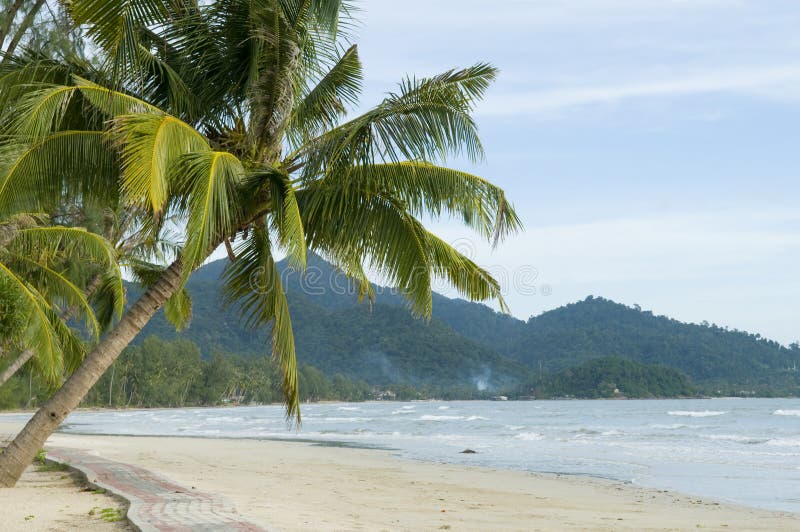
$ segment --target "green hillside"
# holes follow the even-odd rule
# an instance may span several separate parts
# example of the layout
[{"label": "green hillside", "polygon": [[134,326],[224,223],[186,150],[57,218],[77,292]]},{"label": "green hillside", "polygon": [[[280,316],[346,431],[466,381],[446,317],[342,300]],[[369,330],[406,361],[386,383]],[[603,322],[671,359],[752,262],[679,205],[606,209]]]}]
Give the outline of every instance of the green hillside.
[{"label": "green hillside", "polygon": [[632,360],[616,357],[604,357],[588,361],[576,367],[570,368],[547,376],[534,386],[533,393],[538,398],[564,397],[587,398],[591,399],[620,397],[631,398],[675,397],[695,395],[696,390],[684,373],[666,366],[642,364]]},{"label": "green hillside", "polygon": [[[356,289],[322,259],[311,256],[306,277],[284,268],[284,277],[291,308],[300,362],[315,366],[329,375],[340,373],[372,383],[453,384],[484,383],[495,389],[529,381],[531,370],[557,373],[591,360],[613,356],[678,369],[706,390],[736,393],[742,390],[798,394],[798,374],[793,370],[800,356],[800,346],[786,347],[757,335],[704,324],[689,324],[592,296],[525,321],[497,313],[487,306],[436,295],[431,323],[411,318],[401,296],[376,285],[377,298],[373,309],[357,302]],[[194,308],[191,326],[179,335],[158,315],[139,338],[155,335],[164,338],[182,337],[196,341],[207,358],[215,348],[234,353],[264,353],[267,349],[265,330],[256,332],[243,328],[234,310],[220,311],[219,278],[226,260],[205,265],[189,282]]]},{"label": "green hillside", "polygon": [[601,298],[590,297],[585,300],[556,309],[529,320],[524,331],[508,349],[501,350],[504,354],[527,364],[537,364],[541,360],[545,370],[556,371],[602,356],[615,356],[632,359],[647,364],[659,364],[679,369],[687,374],[697,383],[727,383],[745,386],[798,382],[796,373],[786,369],[794,366],[800,357],[800,349],[785,347],[776,342],[741,331],[733,331],[713,325],[689,324]]},{"label": "green hillside", "polygon": [[[381,293],[371,311],[368,304],[358,304],[354,289],[347,288],[347,281],[317,257],[310,262],[307,279],[303,280],[295,273],[284,269],[299,362],[311,365],[330,375],[339,373],[374,384],[405,383],[416,385],[430,384],[448,386],[481,383],[494,388],[511,386],[528,378],[528,367],[459,334],[437,318],[427,322],[414,318],[404,306],[401,297]],[[266,330],[254,331],[243,327],[235,309],[221,310],[218,278],[226,261],[219,261],[206,266],[195,274],[189,284],[193,305],[192,325],[179,334],[164,319],[163,312],[159,313],[136,339],[140,342],[151,335],[167,339],[186,338],[198,344],[206,358],[216,349],[231,353],[262,354],[268,351]]]}]

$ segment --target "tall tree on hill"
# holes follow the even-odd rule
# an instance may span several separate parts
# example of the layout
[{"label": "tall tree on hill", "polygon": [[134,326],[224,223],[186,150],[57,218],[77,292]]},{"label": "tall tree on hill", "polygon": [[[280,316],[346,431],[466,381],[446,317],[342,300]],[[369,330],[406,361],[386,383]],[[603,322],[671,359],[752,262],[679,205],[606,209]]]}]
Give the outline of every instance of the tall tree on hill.
[{"label": "tall tree on hill", "polygon": [[71,25],[65,9],[61,4],[53,3],[49,4],[44,0],[0,0],[0,65],[12,59],[14,55],[22,50],[31,53],[47,56],[58,56],[80,54],[83,48],[80,36],[80,29]]},{"label": "tall tree on hill", "polygon": [[379,271],[405,293],[415,314],[431,316],[431,279],[442,276],[469,299],[502,301],[499,284],[488,273],[422,226],[420,216],[455,216],[484,237],[496,240],[517,229],[520,223],[501,190],[480,177],[435,165],[449,155],[483,156],[471,111],[497,73],[486,63],[424,79],[407,79],[372,110],[345,121],[346,109],[357,101],[362,73],[356,47],[346,47],[341,30],[351,23],[349,5],[337,0],[221,0],[211,3],[151,1],[72,0],[68,5],[75,24],[83,26],[102,55],[99,69],[37,61],[16,60],[0,91],[0,105],[11,140],[4,147],[11,163],[0,175],[0,211],[31,199],[50,204],[67,193],[83,199],[97,192],[117,191],[121,204],[149,212],[154,233],[163,229],[165,215],[183,219],[184,246],[58,392],[40,409],[0,457],[0,486],[12,486],[42,444],[158,309],[179,290],[216,247],[225,244],[232,262],[224,274],[225,295],[251,325],[271,325],[273,356],[280,360],[288,416],[299,416],[295,348],[288,306],[274,258],[276,249],[286,253],[296,268],[303,269],[307,249],[313,249],[360,282],[362,296],[372,297],[365,271]]}]

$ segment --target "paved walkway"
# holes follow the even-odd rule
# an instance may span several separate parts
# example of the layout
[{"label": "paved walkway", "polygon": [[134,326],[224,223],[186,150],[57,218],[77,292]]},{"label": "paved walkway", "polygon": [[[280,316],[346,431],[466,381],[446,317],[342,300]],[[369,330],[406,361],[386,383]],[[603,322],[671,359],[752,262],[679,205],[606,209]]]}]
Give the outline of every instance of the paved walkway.
[{"label": "paved walkway", "polygon": [[265,529],[245,520],[236,510],[232,504],[217,496],[186,488],[156,474],[142,468],[94,456],[80,450],[48,447],[47,458],[64,463],[81,471],[89,482],[129,501],[130,506],[126,515],[134,527],[144,532],[165,531],[265,531]]}]

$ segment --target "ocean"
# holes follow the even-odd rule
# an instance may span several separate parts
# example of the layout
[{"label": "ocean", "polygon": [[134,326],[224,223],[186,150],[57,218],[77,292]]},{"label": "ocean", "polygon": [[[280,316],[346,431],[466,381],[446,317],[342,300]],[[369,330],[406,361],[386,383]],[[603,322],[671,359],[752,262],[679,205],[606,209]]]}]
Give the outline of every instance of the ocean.
[{"label": "ocean", "polygon": [[[300,431],[287,426],[281,406],[163,409],[81,412],[72,414],[60,431],[75,434],[148,435],[305,440],[325,444],[387,449],[406,459],[607,478],[652,488],[667,489],[723,501],[767,509],[800,512],[800,399],[712,399],[704,400],[540,401],[384,402],[302,405],[303,423]],[[0,420],[13,420],[26,417],[16,414],[0,416]],[[475,454],[462,454],[465,449],[475,450]]]}]

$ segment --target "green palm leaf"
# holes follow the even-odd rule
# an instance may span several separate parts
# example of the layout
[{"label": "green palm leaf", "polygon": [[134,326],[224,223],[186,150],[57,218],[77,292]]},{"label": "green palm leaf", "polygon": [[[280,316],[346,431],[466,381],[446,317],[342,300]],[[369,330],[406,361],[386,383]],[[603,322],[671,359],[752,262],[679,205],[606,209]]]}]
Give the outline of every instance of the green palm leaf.
[{"label": "green palm leaf", "polygon": [[31,145],[8,143],[0,146],[0,213],[10,213],[22,211],[40,211],[88,195],[99,201],[115,201],[117,194],[117,172],[116,156],[100,131],[61,131],[45,137]]},{"label": "green palm leaf", "polygon": [[346,105],[355,104],[361,89],[361,84],[363,77],[362,69],[356,46],[354,44],[341,56],[333,67],[318,81],[314,87],[305,94],[293,108],[287,126],[287,135],[297,145],[310,138],[321,133],[326,128],[334,127],[347,110]]},{"label": "green palm leaf", "polygon": [[450,71],[436,77],[417,80],[408,79],[401,84],[399,93],[390,95],[380,104],[370,111],[339,126],[309,142],[289,156],[284,163],[289,168],[302,168],[304,178],[309,179],[355,165],[389,161],[414,160],[429,161],[444,160],[449,155],[465,154],[473,160],[483,157],[483,150],[471,112],[475,104],[496,75],[496,69],[486,64],[479,64],[462,70]]},{"label": "green palm leaf", "polygon": [[[35,350],[38,364],[42,375],[46,381],[53,383],[58,382],[64,368],[64,353],[63,346],[69,335],[62,328],[56,329],[56,324],[61,322],[50,308],[45,298],[34,288],[22,278],[13,272],[7,265],[0,262],[0,276],[5,282],[5,287],[16,300],[20,302],[20,306],[27,317],[27,324],[22,342],[26,347]],[[68,341],[68,345],[74,348],[80,343]]]},{"label": "green palm leaf", "polygon": [[199,266],[227,235],[231,235],[241,217],[237,200],[237,188],[244,180],[245,172],[239,160],[229,153],[215,151],[185,154],[175,168],[177,191],[182,198],[181,205],[188,213],[186,228],[186,240],[182,254],[185,280]]},{"label": "green palm leaf", "polygon": [[156,214],[162,213],[167,206],[170,195],[169,173],[183,155],[194,152],[208,152],[210,148],[204,138],[193,128],[184,122],[170,115],[162,114],[128,114],[119,116],[113,122],[110,135],[121,148],[122,167],[121,186],[128,202],[137,206],[147,206]]},{"label": "green palm leaf", "polygon": [[279,271],[272,254],[268,232],[263,228],[255,228],[247,240],[243,241],[236,249],[237,259],[230,264],[223,273],[224,289],[224,299],[226,306],[235,305],[240,311],[247,324],[254,327],[271,323],[272,355],[280,364],[283,376],[283,389],[286,406],[286,413],[288,418],[294,417],[300,421],[296,354],[290,314]]},{"label": "green palm leaf", "polygon": [[402,162],[396,163],[355,166],[338,174],[329,175],[323,182],[323,186],[329,185],[352,190],[358,194],[372,195],[386,193],[402,201],[414,216],[431,216],[438,217],[445,213],[460,218],[463,223],[487,238],[494,235],[503,236],[520,228],[520,222],[512,207],[507,202],[503,190],[484,179],[468,173],[420,162]]},{"label": "green palm leaf", "polygon": [[[125,290],[115,251],[112,246],[101,236],[82,229],[55,226],[57,227],[34,227],[20,230],[8,247],[9,252],[21,257],[64,257],[76,262],[98,265],[103,272],[107,272],[113,282],[109,287],[110,301],[115,315],[119,316],[123,313]],[[83,300],[79,300],[83,308]]]}]

